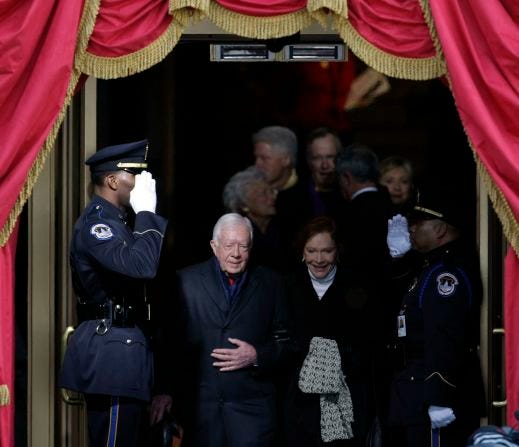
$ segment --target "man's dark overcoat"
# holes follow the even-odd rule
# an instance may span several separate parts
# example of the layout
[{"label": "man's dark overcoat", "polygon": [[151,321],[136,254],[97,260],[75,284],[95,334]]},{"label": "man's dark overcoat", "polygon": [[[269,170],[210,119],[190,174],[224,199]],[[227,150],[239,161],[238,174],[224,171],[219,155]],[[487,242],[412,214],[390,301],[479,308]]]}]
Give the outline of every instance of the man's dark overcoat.
[{"label": "man's dark overcoat", "polygon": [[[178,308],[173,315],[179,315],[172,330],[173,339],[162,346],[158,374],[158,390],[173,395],[174,408],[185,428],[185,439],[182,445],[201,447],[226,447],[269,446],[275,427],[275,389],[272,374],[285,355],[285,312],[283,288],[281,278],[274,272],[263,267],[250,267],[240,291],[231,304],[226,294],[222,276],[215,258],[208,261],[178,271]],[[257,349],[257,365],[230,372],[222,372],[212,364],[217,360],[210,356],[214,348],[235,348],[228,338],[236,338],[252,344]]]}]

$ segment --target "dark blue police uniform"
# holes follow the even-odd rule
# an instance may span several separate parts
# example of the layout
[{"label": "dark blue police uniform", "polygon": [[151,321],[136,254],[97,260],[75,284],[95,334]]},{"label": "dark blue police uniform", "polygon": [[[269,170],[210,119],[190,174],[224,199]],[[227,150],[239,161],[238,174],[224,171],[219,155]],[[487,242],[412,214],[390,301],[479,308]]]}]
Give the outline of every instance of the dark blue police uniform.
[{"label": "dark blue police uniform", "polygon": [[390,424],[406,428],[408,447],[421,447],[430,445],[431,431],[427,410],[430,405],[452,408],[456,417],[455,421],[440,430],[441,446],[465,446],[467,436],[479,426],[479,419],[484,413],[484,394],[478,354],[479,334],[479,309],[481,301],[481,290],[478,264],[472,256],[467,256],[461,241],[455,240],[427,253],[422,270],[412,283],[403,301],[398,320],[398,351],[401,355],[400,369],[394,377],[391,391]]},{"label": "dark blue police uniform", "polygon": [[[90,445],[136,445],[139,415],[146,401],[150,399],[152,376],[152,356],[145,336],[141,328],[148,315],[145,293],[145,280],[153,278],[157,271],[162,243],[167,223],[165,219],[149,211],[143,211],[134,216],[134,225],[129,227],[127,214],[100,196],[95,195],[75,224],[71,243],[70,262],[74,287],[78,302],[79,325],[71,336],[60,374],[59,385],[64,388],[84,393],[87,403]],[[126,166],[142,168],[144,164],[137,162],[144,157],[143,141],[132,146],[124,145],[98,152],[92,172],[100,165],[105,170],[122,169]],[[130,423],[125,424],[123,419],[127,413]],[[132,153],[128,159],[129,152],[137,150],[138,154]]]}]

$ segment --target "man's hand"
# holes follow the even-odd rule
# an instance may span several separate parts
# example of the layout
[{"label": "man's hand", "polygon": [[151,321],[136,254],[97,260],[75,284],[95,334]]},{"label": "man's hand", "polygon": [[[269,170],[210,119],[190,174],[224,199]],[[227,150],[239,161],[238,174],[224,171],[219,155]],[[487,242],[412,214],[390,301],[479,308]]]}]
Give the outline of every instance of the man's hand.
[{"label": "man's hand", "polygon": [[222,348],[214,349],[211,356],[219,361],[213,362],[213,366],[218,367],[223,372],[228,371],[232,371],[247,367],[256,363],[257,357],[256,349],[250,344],[241,340],[233,338],[228,338],[229,342],[237,346],[237,348],[229,349]]},{"label": "man's hand", "polygon": [[345,111],[368,106],[378,97],[388,92],[391,88],[388,78],[383,74],[369,67],[352,81],[344,107]]},{"label": "man's hand", "polygon": [[153,396],[150,408],[149,421],[150,419],[150,426],[161,421],[163,417],[165,412],[170,412],[172,405],[172,400],[171,396],[164,394]]},{"label": "man's hand", "polygon": [[135,185],[130,194],[130,204],[136,214],[142,211],[148,211],[155,213],[157,200],[156,193],[156,184],[150,172],[142,171],[141,174],[137,174],[135,177]]},{"label": "man's hand", "polygon": [[393,218],[388,220],[388,226],[387,243],[390,253],[393,258],[401,257],[411,249],[411,245],[407,219],[403,216],[397,213]]},{"label": "man's hand", "polygon": [[456,418],[452,409],[448,407],[444,407],[434,406],[430,405],[428,409],[428,413],[431,420],[431,428],[441,428],[446,426],[455,420]]}]

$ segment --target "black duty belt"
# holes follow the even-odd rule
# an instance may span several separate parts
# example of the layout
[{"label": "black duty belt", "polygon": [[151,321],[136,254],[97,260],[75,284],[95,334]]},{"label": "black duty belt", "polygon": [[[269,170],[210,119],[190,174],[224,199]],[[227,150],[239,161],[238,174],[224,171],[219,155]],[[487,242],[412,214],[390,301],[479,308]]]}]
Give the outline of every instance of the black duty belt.
[{"label": "black duty belt", "polygon": [[77,308],[79,321],[110,319],[112,325],[118,327],[132,327],[139,323],[147,320],[148,318],[147,306],[143,304],[136,305],[132,304],[116,304],[111,302],[101,303],[95,303],[78,303]]},{"label": "black duty belt", "polygon": [[[386,349],[390,355],[391,364],[392,363],[394,368],[399,369],[403,368],[410,362],[419,361],[423,361],[425,357],[424,346],[423,344],[407,343],[397,342],[386,345]],[[471,356],[479,352],[478,346],[465,346],[463,349],[462,354],[469,356]]]}]

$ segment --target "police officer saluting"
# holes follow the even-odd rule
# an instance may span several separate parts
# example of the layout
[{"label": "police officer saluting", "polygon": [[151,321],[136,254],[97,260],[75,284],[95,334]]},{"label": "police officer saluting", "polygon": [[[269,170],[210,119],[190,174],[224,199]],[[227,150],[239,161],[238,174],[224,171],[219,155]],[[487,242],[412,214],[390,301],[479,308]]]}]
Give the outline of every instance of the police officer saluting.
[{"label": "police officer saluting", "polygon": [[401,352],[399,369],[393,378],[390,408],[390,425],[402,428],[403,438],[398,445],[411,447],[440,446],[445,447],[465,445],[470,434],[479,426],[480,418],[484,413],[484,394],[478,353],[479,335],[479,310],[481,302],[481,286],[479,264],[475,251],[461,236],[461,217],[460,202],[454,202],[452,197],[433,195],[431,191],[421,190],[417,204],[409,216],[409,231],[404,217],[398,216],[389,222],[388,242],[392,256],[400,256],[411,246],[425,257],[423,264],[409,286],[408,292],[404,297],[396,324],[397,352]]},{"label": "police officer saluting", "polygon": [[[71,245],[70,260],[73,282],[76,295],[79,325],[71,337],[60,375],[59,385],[64,388],[84,393],[87,407],[90,446],[134,446],[138,444],[139,427],[146,404],[149,400],[152,377],[152,356],[146,339],[140,327],[149,315],[145,293],[145,280],[155,277],[167,221],[155,214],[156,202],[155,181],[150,173],[145,171],[148,142],[143,141],[103,148],[85,162],[90,167],[94,191],[92,200],[75,224]],[[135,216],[127,216],[130,207],[135,211]],[[129,226],[127,217],[133,217],[134,225]]]}]

